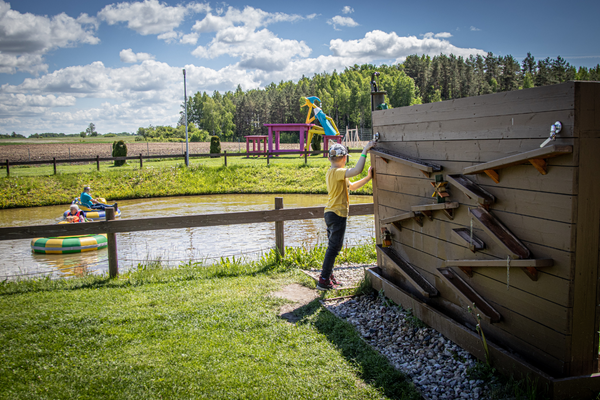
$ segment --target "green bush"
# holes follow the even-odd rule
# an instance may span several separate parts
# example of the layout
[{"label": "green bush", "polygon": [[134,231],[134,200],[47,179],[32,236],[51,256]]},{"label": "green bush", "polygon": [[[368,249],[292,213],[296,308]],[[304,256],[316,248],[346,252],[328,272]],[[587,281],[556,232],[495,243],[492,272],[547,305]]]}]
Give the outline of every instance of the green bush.
[{"label": "green bush", "polygon": [[[220,140],[218,136],[213,136],[211,137],[210,146],[210,153],[213,154],[217,154],[221,153],[221,149]],[[221,157],[219,156],[210,156],[213,157]]]},{"label": "green bush", "polygon": [[[113,142],[113,146],[112,155],[114,157],[126,157],[127,155],[127,147],[124,141],[120,140],[118,141]],[[127,162],[124,160],[115,160],[114,162],[114,166],[121,166],[125,164]]]},{"label": "green bush", "polygon": [[313,136],[311,143],[312,150],[316,152],[320,152],[321,150],[322,135],[319,135],[317,134]]}]

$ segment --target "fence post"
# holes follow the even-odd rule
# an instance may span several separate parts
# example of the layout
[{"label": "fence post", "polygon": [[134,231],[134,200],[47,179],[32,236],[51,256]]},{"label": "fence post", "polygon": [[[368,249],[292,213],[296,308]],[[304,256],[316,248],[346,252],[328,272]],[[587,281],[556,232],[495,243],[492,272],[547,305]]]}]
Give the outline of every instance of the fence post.
[{"label": "fence post", "polygon": [[10,175],[10,170],[9,161],[7,158],[6,162],[7,172],[7,177],[11,176]]},{"label": "fence post", "polygon": [[306,150],[304,153],[305,162],[305,166],[307,163],[307,159],[308,153]]},{"label": "fence post", "polygon": [[53,161],[54,175],[58,174],[57,173],[56,157],[53,157]]},{"label": "fence post", "polygon": [[100,169],[99,156],[98,154],[96,160],[97,164],[97,168],[98,172]]},{"label": "fence post", "polygon": [[[108,254],[109,268],[109,275],[111,278],[118,276],[118,257],[117,250],[116,233],[107,233]],[[112,207],[105,207],[105,217],[106,221],[110,221],[115,219],[115,209]]]},{"label": "fence post", "polygon": [[224,150],[224,166],[227,167],[227,152],[228,151]]},{"label": "fence post", "polygon": [[143,166],[143,162],[142,153],[139,154],[140,164],[140,170]]},{"label": "fence post", "polygon": [[[284,221],[276,221],[275,223],[276,249],[278,254],[278,258],[285,256],[284,235]],[[275,197],[275,210],[283,209],[283,197]]]}]

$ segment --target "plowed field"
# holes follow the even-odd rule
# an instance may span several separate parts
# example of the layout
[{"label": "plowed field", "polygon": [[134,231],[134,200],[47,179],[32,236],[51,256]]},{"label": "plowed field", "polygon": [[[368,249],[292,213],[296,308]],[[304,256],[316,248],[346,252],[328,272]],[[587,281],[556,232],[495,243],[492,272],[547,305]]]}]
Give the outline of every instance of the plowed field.
[{"label": "plowed field", "polygon": [[[0,159],[4,162],[7,158],[11,163],[40,160],[52,160],[54,156],[58,160],[79,159],[77,158],[111,157],[112,149],[112,143],[66,143],[62,144],[54,143],[35,144],[19,144],[0,146]],[[185,154],[185,143],[160,143],[132,142],[127,144],[128,156],[147,155],[164,155]],[[190,154],[209,153],[210,143],[206,142],[194,143],[189,143],[190,149]],[[236,143],[221,142],[221,151],[236,152],[245,150],[245,143]],[[280,144],[281,149],[299,149],[299,144]]]}]

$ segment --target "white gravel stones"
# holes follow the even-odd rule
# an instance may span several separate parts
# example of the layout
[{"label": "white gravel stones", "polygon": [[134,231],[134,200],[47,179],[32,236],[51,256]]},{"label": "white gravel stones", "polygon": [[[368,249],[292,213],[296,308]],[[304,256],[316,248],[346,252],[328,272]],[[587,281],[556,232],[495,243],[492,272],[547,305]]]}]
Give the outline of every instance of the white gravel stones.
[{"label": "white gravel stones", "polygon": [[[333,273],[341,288],[348,287],[353,287],[358,286],[364,275],[365,268],[373,267],[373,265],[355,265],[343,264],[334,268]],[[321,271],[320,269],[310,269],[304,271],[316,280],[318,280],[320,275]]]},{"label": "white gravel stones", "polygon": [[[344,319],[353,325],[364,340],[390,360],[393,366],[406,374],[414,383],[426,399],[435,400],[476,399],[486,399],[490,389],[482,380],[470,380],[467,376],[467,368],[476,365],[476,359],[468,353],[433,329],[425,326],[412,316],[410,311],[404,310],[387,300],[375,295],[365,295],[352,298],[324,301],[325,307],[340,318]],[[336,278],[340,280],[342,270],[336,267]]]}]

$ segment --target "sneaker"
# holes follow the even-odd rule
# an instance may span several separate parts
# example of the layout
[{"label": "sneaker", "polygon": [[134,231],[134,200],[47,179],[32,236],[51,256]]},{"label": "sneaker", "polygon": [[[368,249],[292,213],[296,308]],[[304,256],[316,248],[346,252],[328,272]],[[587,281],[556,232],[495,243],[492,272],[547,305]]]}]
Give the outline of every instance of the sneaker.
[{"label": "sneaker", "polygon": [[333,272],[330,276],[330,280],[333,285],[339,285],[339,284],[335,278]]},{"label": "sneaker", "polygon": [[337,287],[332,283],[331,279],[325,280],[324,278],[320,277],[316,287],[317,290],[325,291],[327,290],[334,289]]}]

